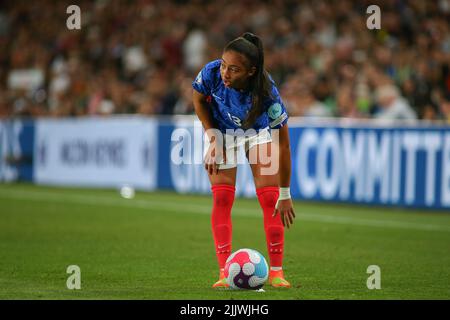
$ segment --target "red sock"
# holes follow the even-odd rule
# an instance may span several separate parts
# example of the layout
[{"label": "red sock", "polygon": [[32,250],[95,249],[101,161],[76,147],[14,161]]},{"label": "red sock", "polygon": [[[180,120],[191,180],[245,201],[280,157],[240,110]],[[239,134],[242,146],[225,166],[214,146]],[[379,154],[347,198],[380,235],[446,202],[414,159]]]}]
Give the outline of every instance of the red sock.
[{"label": "red sock", "polygon": [[235,187],[231,185],[220,184],[222,185],[212,185],[213,201],[212,216],[211,220],[212,226],[212,230],[215,244],[216,254],[218,260],[219,268],[223,269],[227,259],[231,253],[232,228],[231,215],[231,211],[234,200],[235,192]]},{"label": "red sock", "polygon": [[279,187],[272,187],[269,186],[256,189],[259,202],[264,214],[264,227],[266,236],[266,240],[270,263],[270,267],[282,267],[284,243],[284,227],[281,220],[280,214],[278,214],[274,217],[272,217],[279,194]]}]

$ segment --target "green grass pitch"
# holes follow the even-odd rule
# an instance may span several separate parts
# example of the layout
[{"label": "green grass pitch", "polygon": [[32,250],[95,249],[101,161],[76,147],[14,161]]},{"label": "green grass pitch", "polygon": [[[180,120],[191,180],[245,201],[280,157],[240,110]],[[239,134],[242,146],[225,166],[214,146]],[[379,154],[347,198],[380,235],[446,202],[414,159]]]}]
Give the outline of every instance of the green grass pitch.
[{"label": "green grass pitch", "polygon": [[[138,192],[134,199],[122,199],[116,190],[79,189],[43,187],[25,184],[0,184],[0,299],[278,299],[450,299],[450,213],[388,209],[344,205],[295,202],[297,217],[293,227],[286,231],[284,268],[286,276],[292,285],[292,289],[275,289],[265,285],[265,292],[223,290],[210,288],[218,274],[210,223],[211,196],[181,195],[170,192]],[[246,247],[259,250],[267,257],[261,210],[256,199],[236,199],[233,210],[233,250]],[[366,283],[368,265],[379,265],[381,272],[381,289],[368,290]],[[65,283],[70,275],[66,272],[69,265],[78,265],[81,270],[81,290],[68,290]]]}]

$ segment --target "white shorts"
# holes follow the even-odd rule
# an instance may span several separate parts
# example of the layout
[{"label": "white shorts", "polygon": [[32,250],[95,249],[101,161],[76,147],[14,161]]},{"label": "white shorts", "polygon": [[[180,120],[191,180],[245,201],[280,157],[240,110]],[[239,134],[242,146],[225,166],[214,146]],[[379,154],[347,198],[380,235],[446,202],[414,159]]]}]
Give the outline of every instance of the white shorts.
[{"label": "white shorts", "polygon": [[[225,144],[226,154],[226,163],[219,163],[219,169],[229,169],[237,167],[238,161],[239,150],[241,146],[244,146],[245,154],[252,148],[257,145],[272,142],[271,134],[269,128],[265,128],[260,130],[257,134],[250,136],[235,136],[223,134],[223,143]],[[204,157],[209,147],[209,141],[205,141]]]}]

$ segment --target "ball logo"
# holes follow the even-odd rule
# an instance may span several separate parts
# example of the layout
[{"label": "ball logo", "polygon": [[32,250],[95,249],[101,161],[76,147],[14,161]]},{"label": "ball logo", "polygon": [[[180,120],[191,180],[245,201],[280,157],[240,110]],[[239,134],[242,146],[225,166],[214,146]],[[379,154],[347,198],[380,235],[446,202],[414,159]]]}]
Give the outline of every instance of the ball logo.
[{"label": "ball logo", "polygon": [[282,113],[282,108],[280,104],[278,103],[274,103],[276,104],[271,105],[268,111],[269,117],[273,119],[275,119],[279,117]]}]

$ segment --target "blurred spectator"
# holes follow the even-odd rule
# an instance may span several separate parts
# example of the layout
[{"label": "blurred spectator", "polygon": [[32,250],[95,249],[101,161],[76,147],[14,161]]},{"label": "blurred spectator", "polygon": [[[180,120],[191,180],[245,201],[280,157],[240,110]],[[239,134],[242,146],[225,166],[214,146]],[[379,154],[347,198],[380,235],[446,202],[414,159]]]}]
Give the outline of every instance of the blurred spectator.
[{"label": "blurred spectator", "polygon": [[450,99],[443,99],[440,103],[439,110],[444,120],[447,124],[450,124]]},{"label": "blurred spectator", "polygon": [[175,114],[195,114],[195,112],[192,100],[192,79],[188,77],[184,77],[186,78],[181,79],[179,89],[180,91],[173,110]]},{"label": "blurred spectator", "polygon": [[351,86],[347,85],[348,86],[343,86],[338,90],[337,99],[337,115],[341,117],[350,118],[363,118],[364,114],[358,110],[356,98]]},{"label": "blurred spectator", "polygon": [[82,14],[82,30],[68,30],[65,23],[67,18],[66,9],[72,3],[68,1],[41,0],[37,2],[17,0],[0,2],[0,116],[71,116],[140,113],[148,115],[193,113],[189,84],[206,62],[220,57],[222,49],[227,42],[247,31],[257,33],[264,41],[266,67],[277,84],[291,116],[333,116],[355,118],[370,117],[413,120],[417,118],[435,121],[449,118],[448,104],[450,92],[450,5],[448,0],[431,1],[415,0],[377,0],[383,16],[381,30],[367,30],[366,25],[366,9],[373,1],[288,0],[272,1],[248,0],[231,2],[226,0],[207,1],[97,0],[77,0]]},{"label": "blurred spectator", "polygon": [[184,42],[183,48],[184,56],[184,64],[188,72],[195,72],[201,69],[206,62],[207,39],[206,34],[203,30],[198,29],[194,29],[189,32]]},{"label": "blurred spectator", "polygon": [[408,103],[404,98],[400,96],[398,89],[393,85],[381,85],[375,92],[377,104],[381,109],[375,114],[375,118],[382,120],[404,120],[410,122],[415,122],[417,117],[414,111]]}]

